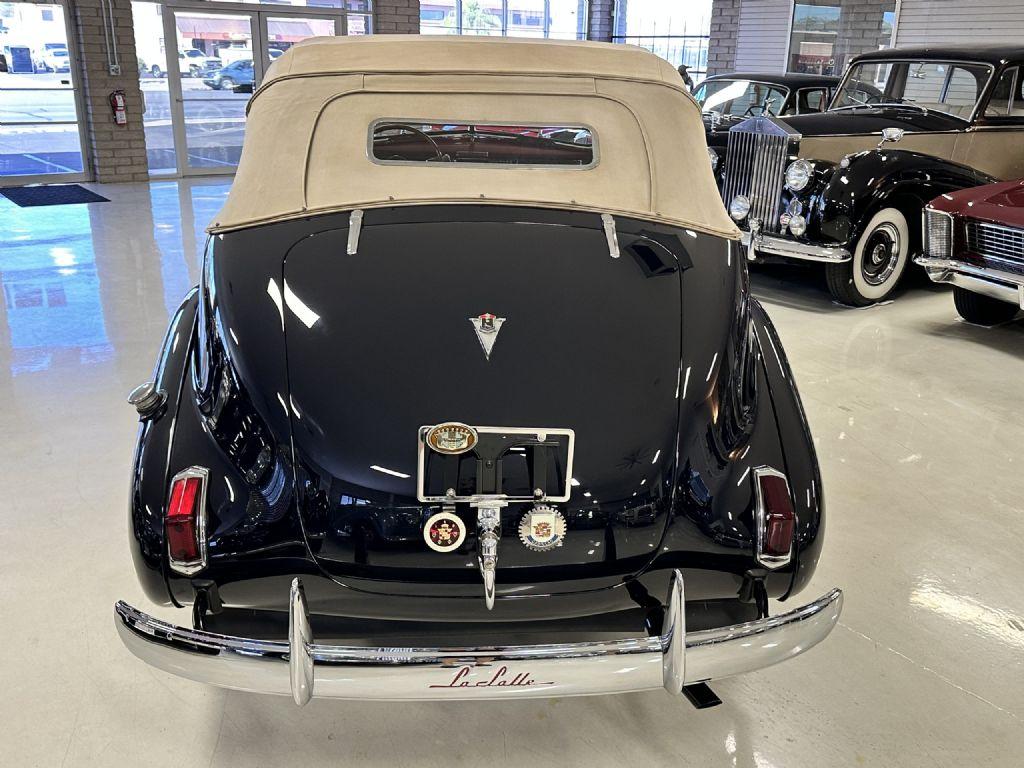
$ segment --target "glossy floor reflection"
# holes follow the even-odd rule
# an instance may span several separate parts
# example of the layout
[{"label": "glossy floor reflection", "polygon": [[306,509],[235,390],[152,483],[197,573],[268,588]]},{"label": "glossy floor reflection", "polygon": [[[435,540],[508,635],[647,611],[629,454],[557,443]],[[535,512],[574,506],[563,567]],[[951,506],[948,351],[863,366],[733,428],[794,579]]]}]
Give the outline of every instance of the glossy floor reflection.
[{"label": "glossy floor reflection", "polygon": [[[761,269],[754,286],[777,324],[798,379],[822,460],[829,519],[823,562],[804,598],[841,584],[848,594],[843,621],[828,641],[799,660],[715,685],[725,705],[702,713],[660,692],[611,697],[488,704],[369,704],[316,701],[300,711],[288,700],[214,690],[152,670],[130,656],[115,637],[111,606],[116,597],[147,605],[133,578],[125,530],[128,469],[136,423],[123,395],[149,374],[170,313],[198,274],[204,227],[223,201],[227,181],[93,187],[112,202],[80,206],[20,209],[0,198],[0,489],[0,595],[6,648],[0,658],[0,764],[14,766],[179,765],[598,766],[733,766],[776,767],[1017,765],[1024,750],[1024,562],[1024,461],[1020,449],[1024,425],[1024,320],[988,330],[957,321],[948,292],[921,283],[889,305],[855,311],[831,305],[815,269]],[[175,611],[156,610],[162,617],[187,622]]]}]

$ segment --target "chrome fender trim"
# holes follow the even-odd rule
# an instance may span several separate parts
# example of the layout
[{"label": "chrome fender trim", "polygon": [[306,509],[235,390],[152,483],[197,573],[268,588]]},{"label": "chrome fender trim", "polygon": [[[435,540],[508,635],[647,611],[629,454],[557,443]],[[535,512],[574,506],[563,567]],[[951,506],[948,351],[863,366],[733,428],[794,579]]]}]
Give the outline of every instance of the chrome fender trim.
[{"label": "chrome fender trim", "polygon": [[740,624],[688,633],[685,624],[685,598],[682,573],[674,571],[662,635],[594,642],[460,648],[399,648],[325,645],[314,642],[300,578],[291,585],[289,641],[267,641],[230,636],[170,625],[120,601],[115,606],[115,624],[120,637],[131,652],[150,665],[185,678],[230,689],[291,696],[300,705],[313,696],[344,699],[404,700],[495,699],[530,698],[618,693],[662,688],[679,695],[683,686],[752,671],[797,656],[822,641],[836,625],[842,608],[842,592],[836,588],[813,602],[784,614]]}]

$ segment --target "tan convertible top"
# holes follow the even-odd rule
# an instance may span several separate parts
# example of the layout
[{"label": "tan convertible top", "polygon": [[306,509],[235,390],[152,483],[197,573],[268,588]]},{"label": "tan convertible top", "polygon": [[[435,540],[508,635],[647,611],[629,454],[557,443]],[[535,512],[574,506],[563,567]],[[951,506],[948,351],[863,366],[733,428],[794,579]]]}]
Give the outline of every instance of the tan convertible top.
[{"label": "tan convertible top", "polygon": [[[732,238],[740,236],[723,206],[711,172],[700,113],[671,64],[642,49],[625,45],[584,42],[437,36],[388,36],[313,38],[288,49],[275,63],[251,101],[242,156],[231,193],[210,230],[215,233],[317,213],[384,206],[437,203],[486,203],[593,211],[662,221]],[[597,160],[592,167],[469,165],[446,163],[381,164],[368,157],[368,138],[373,121],[390,118],[433,122],[584,126],[592,129]]]}]

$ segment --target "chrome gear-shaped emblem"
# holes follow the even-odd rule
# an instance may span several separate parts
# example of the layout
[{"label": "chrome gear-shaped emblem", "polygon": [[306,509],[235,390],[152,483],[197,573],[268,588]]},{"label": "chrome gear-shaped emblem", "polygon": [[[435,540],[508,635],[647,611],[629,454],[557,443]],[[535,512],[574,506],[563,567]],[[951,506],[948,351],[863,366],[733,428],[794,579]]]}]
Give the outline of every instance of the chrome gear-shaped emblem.
[{"label": "chrome gear-shaped emblem", "polygon": [[562,546],[566,533],[567,522],[565,518],[560,511],[549,505],[538,504],[529,512],[523,515],[518,530],[520,539],[527,548],[536,552],[544,552]]},{"label": "chrome gear-shaped emblem", "polygon": [[494,345],[501,327],[506,319],[485,312],[477,317],[469,319],[473,326],[477,337],[485,354],[486,359],[489,360]]}]

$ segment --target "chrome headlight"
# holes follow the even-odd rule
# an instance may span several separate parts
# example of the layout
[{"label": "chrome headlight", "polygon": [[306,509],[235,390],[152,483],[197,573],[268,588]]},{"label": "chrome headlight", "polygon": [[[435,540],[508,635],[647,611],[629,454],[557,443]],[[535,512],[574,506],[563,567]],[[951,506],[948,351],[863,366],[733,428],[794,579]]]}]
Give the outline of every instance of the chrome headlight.
[{"label": "chrome headlight", "polygon": [[810,181],[812,172],[812,167],[811,163],[803,159],[798,159],[789,165],[785,173],[785,184],[788,189],[798,192],[806,188]]},{"label": "chrome headlight", "polygon": [[796,198],[792,198],[787,207],[788,213],[792,216],[800,216],[803,212],[803,202]]},{"label": "chrome headlight", "polygon": [[750,208],[750,201],[745,195],[736,195],[729,204],[729,212],[731,217],[736,221],[740,221],[748,215]]},{"label": "chrome headlight", "polygon": [[789,222],[789,228],[791,233],[795,236],[801,236],[807,231],[807,223],[805,218],[801,215],[793,215]]},{"label": "chrome headlight", "polygon": [[710,161],[712,171],[714,172],[717,171],[720,159],[718,153],[712,148],[708,147],[707,150]]}]

